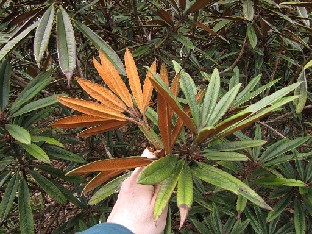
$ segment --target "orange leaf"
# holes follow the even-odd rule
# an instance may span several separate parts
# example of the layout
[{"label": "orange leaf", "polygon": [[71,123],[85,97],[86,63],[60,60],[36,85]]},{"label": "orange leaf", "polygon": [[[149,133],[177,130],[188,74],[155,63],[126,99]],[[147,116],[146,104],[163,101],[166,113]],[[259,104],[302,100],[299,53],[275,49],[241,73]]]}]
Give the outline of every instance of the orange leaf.
[{"label": "orange leaf", "polygon": [[118,174],[122,173],[123,170],[110,170],[112,171],[102,172],[101,172],[90,181],[89,182],[84,188],[82,192],[85,193],[92,190],[98,186],[104,183],[113,177],[118,175]]},{"label": "orange leaf", "polygon": [[107,171],[118,170],[122,170],[129,169],[137,167],[145,166],[152,162],[153,160],[148,158],[137,156],[135,157],[121,158],[109,159],[92,162],[88,164],[84,165],[72,170],[65,175],[69,176],[72,175],[83,174],[92,172]]},{"label": "orange leaf", "polygon": [[78,137],[86,137],[92,135],[109,131],[114,129],[119,128],[127,124],[127,122],[125,121],[108,120],[104,122],[101,125],[87,129],[79,133]]},{"label": "orange leaf", "polygon": [[[176,74],[173,80],[172,80],[170,89],[175,97],[177,97],[179,91],[179,87],[180,73]],[[174,113],[171,107],[169,110],[169,119],[172,119]]]},{"label": "orange leaf", "polygon": [[[152,77],[152,75],[150,71],[147,71],[147,72],[143,87],[143,108],[144,114],[149,104],[149,103],[151,99],[153,87],[151,81],[150,82],[150,77]],[[152,64],[150,68],[154,71],[156,72],[156,59]]]},{"label": "orange leaf", "polygon": [[127,120],[127,117],[122,114],[121,113],[106,107],[98,103],[93,102],[84,100],[65,97],[57,97],[58,100],[64,105],[80,112],[86,114],[103,118],[108,119],[123,120]]},{"label": "orange leaf", "polygon": [[118,72],[114,66],[110,61],[103,53],[103,52],[99,51],[100,58],[102,64],[101,64],[95,59],[93,59],[93,61],[94,65],[101,77],[111,90],[121,98],[125,103],[128,107],[133,107],[133,104],[131,96],[125,84],[122,80]]},{"label": "orange leaf", "polygon": [[141,113],[144,114],[143,101],[143,96],[140,79],[138,73],[136,65],[131,53],[127,47],[126,50],[124,57],[126,69],[126,73],[129,80],[130,87],[134,98]]},{"label": "orange leaf", "polygon": [[[163,142],[166,154],[170,154],[171,150],[171,119],[169,119],[169,108],[170,108],[167,103],[165,98],[159,93],[158,92],[157,101],[157,102],[158,124],[162,141]],[[164,64],[161,64],[160,77],[168,87],[169,82],[168,81],[168,73],[166,68]]]},{"label": "orange leaf", "polygon": [[158,82],[153,78],[151,78],[151,81],[154,87],[166,100],[168,104],[177,114],[183,120],[185,124],[192,132],[196,132],[196,128],[192,120],[181,108],[173,97],[173,95],[170,95]]},{"label": "orange leaf", "polygon": [[105,105],[120,112],[126,111],[126,107],[124,103],[115,95],[108,89],[102,86],[82,78],[77,78],[77,81],[79,84],[90,96],[99,101]]},{"label": "orange leaf", "polygon": [[[183,120],[179,117],[177,120],[173,130],[172,131],[171,138],[171,142],[172,146],[170,147],[173,147],[178,137],[179,136],[184,125],[184,124]],[[187,107],[183,110],[187,113],[185,114],[189,114],[190,113],[190,109],[191,108]]]},{"label": "orange leaf", "polygon": [[51,126],[62,128],[68,128],[85,127],[97,125],[104,122],[105,121],[107,121],[107,119],[102,118],[94,116],[86,115],[73,115],[75,116],[71,116],[63,118],[52,123]]}]

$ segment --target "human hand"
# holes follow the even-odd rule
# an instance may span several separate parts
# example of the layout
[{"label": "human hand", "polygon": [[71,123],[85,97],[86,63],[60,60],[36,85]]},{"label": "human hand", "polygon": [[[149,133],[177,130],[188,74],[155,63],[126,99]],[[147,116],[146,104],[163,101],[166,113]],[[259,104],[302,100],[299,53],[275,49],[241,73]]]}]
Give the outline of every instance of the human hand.
[{"label": "human hand", "polygon": [[[126,227],[130,230],[136,234],[159,234],[163,232],[166,224],[167,209],[165,209],[159,218],[155,221],[153,217],[153,212],[155,200],[157,193],[157,186],[147,185],[143,185],[137,184],[137,178],[140,173],[143,169],[143,167],[135,169],[131,176],[125,180],[122,184],[116,203],[114,206],[112,211],[107,220],[109,222],[120,224]],[[146,157],[151,158],[155,157],[151,152],[145,149],[141,157]]]}]

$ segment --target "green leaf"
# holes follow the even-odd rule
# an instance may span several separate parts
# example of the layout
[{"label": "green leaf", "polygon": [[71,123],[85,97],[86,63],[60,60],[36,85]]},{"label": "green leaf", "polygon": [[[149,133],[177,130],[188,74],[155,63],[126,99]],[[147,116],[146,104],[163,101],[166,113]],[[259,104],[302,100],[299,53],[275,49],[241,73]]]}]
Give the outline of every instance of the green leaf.
[{"label": "green leaf", "polygon": [[286,138],[279,141],[275,143],[266,149],[263,153],[259,159],[262,163],[268,162],[271,160],[276,158],[284,153],[294,149],[302,144],[307,141],[310,137],[298,137],[293,140],[290,140]]},{"label": "green leaf", "polygon": [[6,124],[5,127],[6,129],[13,138],[19,142],[25,144],[31,144],[31,138],[30,134],[26,129],[15,124]]},{"label": "green leaf", "polygon": [[10,40],[1,48],[0,53],[0,62],[15,46],[35,28],[37,27],[38,23],[38,21],[35,22],[29,26],[23,31],[18,35],[12,39]]},{"label": "green leaf", "polygon": [[74,162],[80,163],[84,163],[86,162],[84,158],[79,155],[73,153],[62,148],[56,146],[50,145],[46,145],[45,144],[44,149],[49,156],[54,158],[58,158]]},{"label": "green leaf", "polygon": [[2,199],[0,205],[0,220],[4,220],[10,211],[13,205],[13,202],[17,192],[19,183],[18,177],[18,173],[15,174],[15,175],[11,177],[10,181],[8,183],[6,188],[4,192],[4,194],[2,194]]},{"label": "green leaf", "polygon": [[203,156],[210,160],[230,161],[246,161],[249,159],[243,154],[242,154],[235,152],[224,152],[209,150],[206,151],[205,150]]},{"label": "green leaf", "polygon": [[177,192],[177,204],[178,206],[185,205],[190,208],[192,204],[193,200],[193,180],[190,167],[189,166],[187,163],[184,163],[183,167],[178,179]]},{"label": "green leaf", "polygon": [[9,101],[10,84],[10,80],[12,71],[12,67],[9,61],[5,59],[0,65],[0,112],[3,112],[7,105]]},{"label": "green leaf", "polygon": [[242,1],[243,3],[243,14],[245,19],[249,21],[252,21],[254,17],[254,4],[252,0],[244,0]]},{"label": "green leaf", "polygon": [[214,149],[222,151],[234,151],[243,149],[256,147],[264,145],[267,142],[263,140],[242,140],[244,141],[240,141],[226,142],[214,145],[211,147]]},{"label": "green leaf", "polygon": [[125,69],[123,64],[121,60],[115,51],[103,40],[95,33],[88,27],[80,22],[76,21],[75,20],[75,24],[78,29],[90,40],[97,49],[102,51],[112,63],[121,75],[126,75]]},{"label": "green leaf", "polygon": [[312,65],[312,60],[310,60],[304,67],[304,69],[307,69],[311,67]]},{"label": "green leaf", "polygon": [[246,197],[243,196],[239,194],[237,198],[236,206],[236,210],[240,213],[243,212],[246,207],[247,201]]},{"label": "green leaf", "polygon": [[303,69],[298,78],[298,82],[300,82],[300,83],[299,87],[296,88],[294,93],[296,94],[294,95],[299,95],[299,97],[298,99],[294,101],[296,106],[296,113],[298,114],[302,112],[304,107],[305,107],[306,102],[308,97],[308,86],[306,77],[305,73],[305,69],[304,71]]},{"label": "green leaf", "polygon": [[273,210],[269,212],[267,217],[266,220],[268,222],[270,222],[279,217],[280,217],[281,214],[286,208],[289,204],[291,197],[291,195],[287,195],[282,198],[272,207],[273,209]]},{"label": "green leaf", "polygon": [[160,188],[156,197],[154,208],[154,216],[153,214],[155,221],[160,216],[167,205],[177,183],[180,173],[182,169],[182,162],[180,162],[179,165],[177,165],[175,172],[169,177],[161,183]]},{"label": "green leaf", "polygon": [[295,199],[294,204],[294,223],[296,234],[305,234],[306,232],[306,222],[304,209],[301,202],[297,199]]},{"label": "green leaf", "polygon": [[230,233],[231,234],[242,234],[246,233],[245,229],[246,229],[250,222],[250,220],[248,219],[242,222],[241,219],[238,219],[235,223]]},{"label": "green leaf", "polygon": [[37,145],[33,143],[28,145],[24,144],[20,144],[29,154],[41,161],[46,163],[50,163],[50,160],[48,156],[44,150]]},{"label": "green leaf", "polygon": [[32,211],[30,204],[30,196],[28,187],[27,183],[24,178],[22,178],[20,184],[19,188],[18,201],[19,221],[21,234],[34,234],[34,223]]},{"label": "green leaf", "polygon": [[257,43],[257,36],[255,32],[254,28],[252,24],[248,24],[247,29],[247,34],[250,44],[253,49],[256,47]]},{"label": "green leaf", "polygon": [[32,111],[49,106],[54,104],[58,102],[58,101],[55,95],[51,96],[37,100],[27,104],[20,109],[12,115],[15,117]]},{"label": "green leaf", "polygon": [[196,86],[193,80],[188,73],[187,73],[182,70],[180,73],[180,87],[184,94],[191,111],[193,119],[194,122],[196,126],[199,126],[200,117],[199,114],[199,109],[196,101],[196,97],[197,91]]},{"label": "green leaf", "polygon": [[261,184],[271,186],[288,186],[297,187],[301,187],[305,186],[305,183],[303,181],[294,179],[289,179],[281,177],[262,177],[264,178],[256,179],[254,182],[258,184]]},{"label": "green leaf", "polygon": [[73,74],[73,70],[75,69],[76,65],[76,44],[75,39],[74,32],[69,15],[67,13],[63,8],[64,7],[60,6],[57,12],[56,24],[57,40],[57,47],[59,62],[62,71],[65,75],[67,78],[69,82]]},{"label": "green leaf", "polygon": [[218,97],[219,93],[220,85],[220,80],[219,73],[217,69],[214,69],[210,79],[210,81],[207,88],[201,108],[202,112],[201,117],[201,126],[204,127],[206,126],[208,121],[208,117],[212,114],[213,109],[214,109],[217,102]]},{"label": "green leaf", "polygon": [[184,45],[182,46],[184,46],[189,49],[194,49],[195,47],[193,43],[189,38],[184,36],[185,35],[177,34],[173,33],[172,35],[174,39],[175,38],[178,41]]},{"label": "green leaf", "polygon": [[151,163],[147,166],[144,169],[140,174],[137,179],[138,183],[146,185],[152,185],[157,184],[169,177],[175,169],[177,162],[177,157],[172,155],[169,155],[155,161]]},{"label": "green leaf", "polygon": [[4,157],[4,158],[0,160],[0,171],[2,171],[9,165],[16,160],[14,159],[16,158],[9,156],[8,156]]},{"label": "green leaf", "polygon": [[139,126],[140,131],[144,134],[148,141],[157,149],[162,149],[164,148],[163,145],[162,141],[160,140],[159,135],[155,133],[155,131],[151,128],[147,128],[144,126]]},{"label": "green leaf", "polygon": [[272,104],[272,103],[276,102],[282,97],[286,95],[290,92],[297,88],[300,84],[301,83],[295,83],[291,85],[283,88],[268,96],[262,99],[254,104],[250,105],[246,110],[253,111],[251,112],[256,112],[267,106]]},{"label": "green leaf", "polygon": [[130,174],[131,173],[127,173],[112,180],[99,189],[90,199],[88,203],[90,205],[94,205],[98,203],[111,195],[115,192],[117,191],[121,184]]},{"label": "green leaf", "polygon": [[265,202],[257,193],[244,183],[228,173],[212,166],[202,163],[198,163],[199,166],[194,168],[192,171],[195,176],[204,181],[213,185],[232,192],[236,194],[240,194],[255,204],[265,209],[271,210],[271,207],[267,204]]},{"label": "green leaf", "polygon": [[66,199],[62,192],[55,186],[53,182],[52,182],[48,179],[37,172],[34,171],[30,171],[30,174],[34,179],[47,194],[52,198],[59,202],[59,203],[64,204],[66,201]]},{"label": "green leaf", "polygon": [[216,124],[223,116],[231,105],[235,98],[238,92],[241,85],[240,83],[234,87],[225,94],[217,104],[213,110],[207,122],[208,126],[212,126]]},{"label": "green leaf", "polygon": [[45,142],[49,144],[54,145],[61,147],[63,147],[63,144],[57,140],[53,138],[44,136],[39,136],[39,135],[37,136],[32,136],[31,139],[32,137],[32,142]]},{"label": "green leaf", "polygon": [[251,80],[246,86],[237,96],[234,102],[234,104],[240,99],[249,94],[255,87],[260,81],[261,77],[261,74],[258,75]]},{"label": "green leaf", "polygon": [[165,229],[163,233],[164,234],[172,234],[172,213],[170,207],[168,207],[168,212],[166,220],[166,224]]},{"label": "green leaf", "polygon": [[54,18],[54,5],[53,3],[46,11],[41,18],[38,26],[35,33],[34,44],[34,53],[35,59],[38,65],[39,68],[40,66],[40,62],[43,57],[44,53],[47,48],[52,29],[53,22]]},{"label": "green leaf", "polygon": [[48,85],[49,85],[52,80],[54,79],[51,75],[51,70],[48,71],[43,73],[41,73],[29,83],[19,95],[18,97],[12,105],[10,109],[12,113],[15,113],[21,106],[29,101],[33,98]]}]

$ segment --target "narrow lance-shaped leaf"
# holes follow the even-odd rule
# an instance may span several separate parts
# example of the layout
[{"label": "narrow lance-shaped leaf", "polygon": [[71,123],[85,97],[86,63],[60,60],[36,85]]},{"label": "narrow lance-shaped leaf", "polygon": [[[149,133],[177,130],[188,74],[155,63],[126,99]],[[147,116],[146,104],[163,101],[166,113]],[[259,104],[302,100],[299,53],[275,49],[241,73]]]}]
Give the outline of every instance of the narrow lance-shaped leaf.
[{"label": "narrow lance-shaped leaf", "polygon": [[18,204],[19,218],[20,228],[21,234],[34,234],[34,223],[32,211],[30,204],[30,196],[29,189],[27,183],[23,177],[20,182],[18,198]]},{"label": "narrow lance-shaped leaf", "polygon": [[30,144],[31,142],[31,138],[30,133],[26,129],[15,124],[6,124],[5,127],[7,131],[8,131],[11,136],[19,142],[25,144]]},{"label": "narrow lance-shaped leaf", "polygon": [[245,197],[249,200],[262,208],[271,210],[271,207],[267,204],[265,202],[257,193],[244,183],[236,178],[230,174],[215,167],[202,163],[198,163],[199,167],[194,168],[192,171],[194,175],[200,179],[223,189],[228,190],[236,194],[240,194]]},{"label": "narrow lance-shaped leaf", "polygon": [[13,175],[8,183],[4,192],[4,194],[2,194],[2,199],[0,205],[0,219],[3,220],[4,220],[9,213],[13,205],[13,202],[17,192],[19,185],[19,180],[18,173],[14,174],[16,175]]},{"label": "narrow lance-shaped leaf", "polygon": [[143,96],[140,79],[138,73],[136,65],[131,53],[128,48],[127,48],[124,56],[126,69],[127,76],[129,80],[130,87],[132,92],[132,94],[141,113],[144,114],[143,100]]},{"label": "narrow lance-shaped leaf", "polygon": [[68,128],[87,127],[97,125],[105,122],[108,119],[97,117],[98,116],[82,115],[74,115],[72,116],[66,117],[51,123],[51,126],[62,128]]},{"label": "narrow lance-shaped leaf", "polygon": [[37,136],[32,135],[31,138],[32,138],[32,142],[45,142],[49,144],[54,145],[61,147],[63,147],[63,144],[57,140],[53,138],[44,136],[37,135]]},{"label": "narrow lance-shaped leaf", "polygon": [[44,150],[37,145],[33,143],[31,144],[20,144],[28,153],[37,159],[41,161],[46,163],[50,163],[50,161],[49,157]]},{"label": "narrow lance-shaped leaf", "polygon": [[206,152],[205,150],[203,156],[209,159],[210,160],[230,161],[247,161],[248,159],[245,155],[240,153],[234,152],[223,152],[211,150],[207,150]]},{"label": "narrow lance-shaped leaf", "polygon": [[256,47],[257,43],[257,36],[255,32],[254,28],[252,24],[248,24],[247,29],[247,34],[250,44],[253,49]]},{"label": "narrow lance-shaped leaf", "polygon": [[47,48],[49,40],[51,34],[54,17],[54,5],[53,3],[46,11],[43,15],[40,21],[35,33],[34,44],[34,51],[35,59],[39,68],[40,62],[43,57],[44,52]]},{"label": "narrow lance-shaped leaf", "polygon": [[177,204],[179,208],[180,212],[180,228],[182,227],[187,217],[190,206],[191,207],[193,200],[193,180],[190,167],[187,163],[184,163],[183,168],[181,172],[178,180],[177,191]]},{"label": "narrow lance-shaped leaf", "polygon": [[75,21],[75,24],[78,29],[90,40],[97,49],[102,51],[114,66],[118,71],[121,75],[126,75],[125,69],[123,64],[121,60],[117,54],[108,44],[87,26],[82,23],[78,21]]},{"label": "narrow lance-shaped leaf", "polygon": [[211,2],[210,0],[197,0],[186,10],[185,15],[189,15],[188,14],[196,12],[203,8]]},{"label": "narrow lance-shaped leaf", "polygon": [[60,6],[57,12],[56,28],[57,36],[57,47],[59,62],[62,71],[65,75],[68,80],[68,84],[69,83],[76,65],[76,43],[75,39],[74,32],[69,15],[67,13],[63,8],[64,7]]},{"label": "narrow lance-shaped leaf", "polygon": [[281,214],[286,208],[289,204],[290,200],[292,196],[289,194],[280,199],[272,208],[273,208],[273,210],[269,212],[267,217],[266,220],[268,222],[270,222],[279,217]]},{"label": "narrow lance-shaped leaf", "polygon": [[0,65],[0,112],[3,112],[7,105],[9,101],[10,83],[11,74],[12,70],[12,67],[9,61],[7,60],[3,60],[3,61]]},{"label": "narrow lance-shaped leaf", "polygon": [[281,177],[264,177],[255,180],[255,183],[260,184],[271,186],[275,186],[274,187],[279,186],[283,186],[300,187],[304,187],[305,185],[305,183],[303,181],[294,179],[289,179]]},{"label": "narrow lance-shaped leaf", "polygon": [[213,149],[216,149],[222,151],[234,151],[243,149],[256,147],[264,145],[267,142],[263,140],[244,140],[242,141],[237,141],[221,143],[216,145],[212,145]]},{"label": "narrow lance-shaped leaf", "polygon": [[144,168],[144,169],[140,174],[137,180],[139,184],[144,184],[153,185],[161,182],[167,178],[173,173],[175,169],[177,164],[177,160],[176,156],[170,155],[159,159],[158,160],[153,162]]},{"label": "narrow lance-shaped leaf", "polygon": [[300,83],[299,87],[296,88],[294,93],[296,94],[294,95],[299,95],[299,97],[296,101],[295,99],[296,108],[296,112],[297,114],[301,113],[303,109],[305,106],[308,96],[308,86],[306,77],[305,73],[305,69],[304,71],[303,69],[298,78],[298,82],[300,82]]},{"label": "narrow lance-shaped leaf", "polygon": [[29,26],[23,31],[15,37],[7,42],[1,49],[0,52],[0,62],[15,46],[35,28],[36,28],[39,22],[37,21],[35,22]]},{"label": "narrow lance-shaped leaf", "polygon": [[[150,79],[150,78],[152,75],[150,71],[147,71],[145,81],[144,79],[143,90],[143,109],[144,113],[146,112],[147,108],[149,105],[150,99],[151,101],[153,87],[151,82]],[[154,61],[151,66],[150,69],[156,72],[156,61]]]},{"label": "narrow lance-shaped leaf", "polygon": [[295,199],[294,204],[294,223],[296,234],[305,234],[306,232],[306,220],[305,216],[304,207],[302,206],[302,202],[301,202],[297,199]]},{"label": "narrow lance-shaped leaf", "polygon": [[151,127],[139,126],[140,131],[143,133],[148,140],[157,150],[162,149],[164,148],[163,144],[159,137],[159,135],[155,133],[155,132]]},{"label": "narrow lance-shaped leaf", "polygon": [[102,133],[113,130],[114,129],[119,128],[127,124],[127,121],[126,121],[109,120],[105,121],[98,126],[87,129],[79,133],[80,138],[81,137],[85,137],[96,134]]},{"label": "narrow lance-shaped leaf", "polygon": [[160,78],[159,75],[154,72],[148,68],[146,68],[150,70],[153,75],[153,78],[152,76],[151,81],[155,89],[165,98],[167,102],[170,106],[184,122],[184,123],[192,132],[196,132],[196,128],[192,120],[182,109],[181,105],[177,102],[176,98],[165,84]]},{"label": "narrow lance-shaped leaf", "polygon": [[69,172],[66,174],[67,176],[86,173],[102,171],[107,171],[123,169],[129,169],[142,166],[145,166],[152,162],[153,160],[147,158],[141,157],[129,157],[127,158],[121,158],[109,159],[92,162],[74,169]]}]

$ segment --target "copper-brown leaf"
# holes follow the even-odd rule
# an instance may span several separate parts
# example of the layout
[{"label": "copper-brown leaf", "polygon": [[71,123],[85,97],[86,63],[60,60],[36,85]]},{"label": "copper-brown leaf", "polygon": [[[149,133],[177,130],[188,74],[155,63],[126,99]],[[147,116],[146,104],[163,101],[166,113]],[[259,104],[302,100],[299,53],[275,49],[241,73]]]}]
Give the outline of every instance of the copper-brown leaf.
[{"label": "copper-brown leaf", "polygon": [[105,105],[120,112],[122,112],[126,110],[126,105],[114,94],[108,89],[100,85],[87,80],[82,78],[77,78],[77,81],[80,85],[90,96],[99,101]]},{"label": "copper-brown leaf", "polygon": [[51,124],[51,126],[62,128],[68,128],[85,127],[94,126],[102,123],[108,120],[106,119],[95,116],[85,115],[74,115],[72,116],[66,117],[56,121]]},{"label": "copper-brown leaf", "polygon": [[[173,131],[172,129],[171,140],[171,147],[173,147],[181,132],[184,125],[184,124],[183,120],[179,117],[176,122]],[[188,107],[186,107],[184,111],[185,111],[186,114],[189,114],[190,112],[190,108]]]},{"label": "copper-brown leaf", "polygon": [[185,13],[186,16],[187,14],[196,12],[203,8],[211,2],[211,0],[196,0],[196,2],[192,5],[191,6]]},{"label": "copper-brown leaf", "polygon": [[101,65],[95,58],[93,61],[94,65],[101,77],[111,90],[120,97],[125,104],[129,107],[133,107],[133,104],[131,96],[125,84],[122,80],[118,72],[114,66],[110,61],[104,54],[103,52],[99,51],[100,58],[101,60]]},{"label": "copper-brown leaf", "polygon": [[136,65],[132,55],[128,48],[127,47],[124,57],[126,69],[126,73],[129,80],[130,87],[132,92],[132,94],[136,102],[138,107],[142,114],[144,114],[143,101],[143,96],[140,79],[138,73]]},{"label": "copper-brown leaf", "polygon": [[157,9],[157,12],[160,17],[170,25],[173,26],[174,24],[174,23],[170,14],[166,11],[162,9]]},{"label": "copper-brown leaf", "polygon": [[[143,108],[144,114],[149,104],[149,103],[151,99],[153,87],[151,81],[150,82],[150,77],[152,77],[152,75],[150,71],[147,71],[146,76],[143,87]],[[156,72],[156,61],[154,61],[151,66],[150,69]]]},{"label": "copper-brown leaf", "polygon": [[127,117],[122,114],[121,113],[104,106],[98,103],[93,102],[84,100],[65,97],[57,97],[58,100],[64,105],[80,112],[85,114],[99,117],[107,119],[123,120],[127,120]]},{"label": "copper-brown leaf", "polygon": [[121,173],[122,173],[123,170],[113,170],[109,171],[101,172],[90,181],[89,182],[84,188],[82,192],[85,193],[92,190],[98,186],[104,183],[110,179],[116,176]]},{"label": "copper-brown leaf", "polygon": [[[180,84],[179,86],[180,74],[179,72],[178,74],[176,74],[173,80],[172,80],[170,89],[174,96],[177,97],[177,96],[179,92]],[[169,111],[169,119],[172,119],[174,113],[172,108],[170,108]]]},{"label": "copper-brown leaf", "polygon": [[79,167],[72,170],[66,174],[67,176],[74,175],[78,175],[93,172],[107,171],[118,170],[122,170],[131,169],[137,167],[145,166],[152,162],[153,160],[148,158],[137,156],[138,157],[119,158],[102,160],[93,162],[90,163]]},{"label": "copper-brown leaf", "polygon": [[127,124],[127,122],[126,121],[108,120],[102,123],[101,124],[101,125],[87,129],[81,132],[80,132],[78,136],[82,137],[86,137],[92,135],[106,132],[114,129],[119,128]]}]

